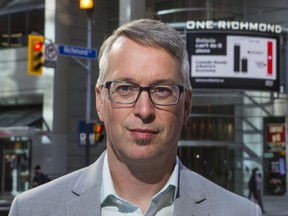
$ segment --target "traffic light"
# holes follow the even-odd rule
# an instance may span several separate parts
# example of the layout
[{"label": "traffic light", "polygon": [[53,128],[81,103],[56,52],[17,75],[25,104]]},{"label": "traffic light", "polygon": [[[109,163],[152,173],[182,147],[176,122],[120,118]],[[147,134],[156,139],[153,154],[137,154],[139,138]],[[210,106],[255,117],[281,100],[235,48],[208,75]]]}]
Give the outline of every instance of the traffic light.
[{"label": "traffic light", "polygon": [[43,69],[44,58],[43,55],[43,47],[44,37],[40,35],[28,35],[28,65],[28,74],[31,75],[42,75]]},{"label": "traffic light", "polygon": [[98,142],[99,142],[103,139],[104,135],[104,130],[105,132],[104,127],[104,125],[100,123],[96,123],[94,126],[93,130],[94,132],[94,139],[95,143]]}]

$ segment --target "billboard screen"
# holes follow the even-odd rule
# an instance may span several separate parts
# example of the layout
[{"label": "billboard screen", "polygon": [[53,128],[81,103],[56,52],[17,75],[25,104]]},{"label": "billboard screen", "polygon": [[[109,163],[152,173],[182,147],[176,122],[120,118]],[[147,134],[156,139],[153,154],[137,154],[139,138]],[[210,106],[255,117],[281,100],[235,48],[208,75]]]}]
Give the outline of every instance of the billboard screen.
[{"label": "billboard screen", "polygon": [[221,88],[232,89],[255,90],[279,91],[279,37],[275,35],[268,36],[260,33],[243,33],[228,31],[213,31],[191,31],[186,34],[187,47],[190,65],[191,80],[193,88]]}]

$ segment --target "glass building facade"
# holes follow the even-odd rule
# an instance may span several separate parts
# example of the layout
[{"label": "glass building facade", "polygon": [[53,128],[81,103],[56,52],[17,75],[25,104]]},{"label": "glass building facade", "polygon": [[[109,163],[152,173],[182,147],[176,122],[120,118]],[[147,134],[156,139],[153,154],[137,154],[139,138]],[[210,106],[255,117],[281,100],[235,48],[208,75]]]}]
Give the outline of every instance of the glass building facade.
[{"label": "glass building facade", "polygon": [[[85,149],[79,145],[78,123],[85,118],[85,100],[86,74],[82,67],[72,59],[58,56],[57,68],[44,68],[43,76],[27,76],[27,37],[29,33],[44,35],[48,43],[64,44],[85,47],[87,38],[87,17],[85,12],[80,10],[78,1],[62,0],[24,0],[22,1],[1,1],[0,6],[0,160],[0,196],[4,198],[15,195],[30,188],[33,175],[33,167],[39,163],[52,179],[85,166]],[[253,168],[259,167],[265,178],[266,183],[264,193],[270,193],[273,189],[270,183],[271,169],[270,165],[286,160],[286,150],[277,153],[265,152],[265,124],[276,122],[281,118],[281,123],[287,124],[287,66],[285,61],[280,61],[279,66],[281,80],[279,92],[248,91],[233,89],[193,89],[193,107],[188,124],[184,126],[179,143],[178,155],[186,166],[229,190],[245,196],[248,194],[247,182]],[[285,60],[287,47],[286,36],[288,4],[286,0],[278,0],[276,4],[268,0],[258,1],[196,0],[136,0],[97,0],[92,18],[92,47],[98,50],[104,38],[108,35],[120,24],[129,20],[146,17],[160,19],[176,27],[181,33],[185,33],[185,23],[190,20],[223,20],[271,23],[281,25],[284,29],[280,46],[280,58]],[[95,161],[105,149],[105,139],[90,149],[90,162]],[[96,83],[98,68],[97,61],[92,61],[92,84]],[[97,114],[92,108],[92,121],[98,122]],[[93,98],[91,108],[96,106]]]}]

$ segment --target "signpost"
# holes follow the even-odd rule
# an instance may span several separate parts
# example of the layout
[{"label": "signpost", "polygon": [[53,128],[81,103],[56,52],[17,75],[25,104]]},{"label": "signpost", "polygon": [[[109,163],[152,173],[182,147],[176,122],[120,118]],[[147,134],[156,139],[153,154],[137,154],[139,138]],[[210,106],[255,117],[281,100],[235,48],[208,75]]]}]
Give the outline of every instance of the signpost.
[{"label": "signpost", "polygon": [[[87,48],[83,47],[66,45],[50,43],[45,46],[44,56],[45,60],[44,66],[49,67],[56,68],[58,55],[66,57],[70,57],[82,66],[87,72],[86,100],[86,118],[85,125],[82,121],[78,127],[83,131],[79,132],[78,140],[79,144],[86,146],[85,157],[85,165],[89,165],[90,160],[89,155],[90,155],[89,151],[90,145],[95,145],[95,134],[90,135],[91,127],[93,128],[94,124],[90,122],[91,116],[90,118],[91,98],[91,70],[92,72],[91,64],[91,60],[96,59],[97,55],[96,49],[91,49],[91,17],[89,17],[87,26],[88,30],[87,39]],[[96,132],[96,138],[101,136],[101,129],[98,135]],[[78,58],[86,59],[86,64],[82,61]],[[92,141],[94,136],[94,142]],[[85,144],[89,142],[91,144]]]},{"label": "signpost", "polygon": [[[58,45],[58,54],[64,56],[71,57],[84,68],[87,72],[87,76],[86,97],[86,124],[89,124],[91,120],[91,110],[90,112],[91,106],[91,77],[92,65],[91,60],[96,59],[97,55],[96,51],[95,49],[91,49],[91,16],[90,18],[89,16],[87,28],[88,26],[87,32],[88,30],[87,39],[87,48],[74,46],[62,45]],[[85,153],[85,165],[89,165],[90,161],[90,145],[86,144]],[[81,139],[83,143],[84,141],[84,137],[86,140],[85,144],[86,143],[90,143],[91,141],[90,136],[88,131],[88,127],[87,126],[86,136],[82,133],[81,132],[80,141]],[[80,60],[77,58],[85,58],[86,60],[86,64],[85,64]]]}]

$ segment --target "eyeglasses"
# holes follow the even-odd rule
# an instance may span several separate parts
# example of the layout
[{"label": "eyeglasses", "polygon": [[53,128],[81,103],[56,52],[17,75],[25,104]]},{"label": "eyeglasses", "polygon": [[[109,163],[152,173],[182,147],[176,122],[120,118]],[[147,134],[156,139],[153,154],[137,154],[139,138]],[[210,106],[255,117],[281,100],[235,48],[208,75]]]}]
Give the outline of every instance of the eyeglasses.
[{"label": "eyeglasses", "polygon": [[126,82],[122,81],[109,81],[104,84],[104,87],[108,89],[109,97],[110,100],[116,103],[123,104],[131,104],[135,103],[138,99],[142,91],[147,91],[151,100],[155,105],[168,106],[174,105],[178,103],[181,94],[184,90],[184,86],[173,84],[157,84],[146,87],[142,87],[136,84]]}]

